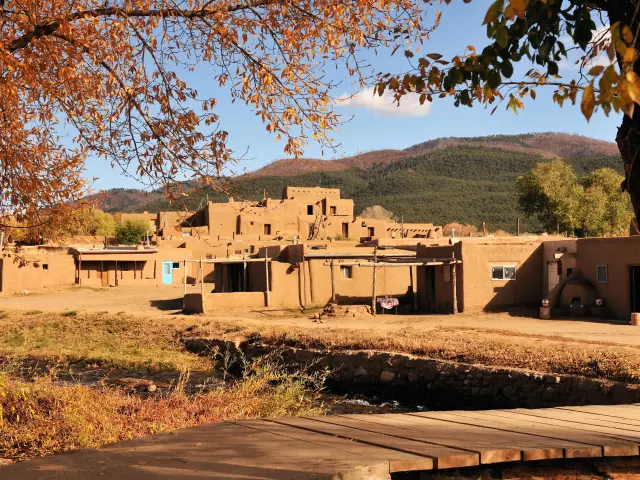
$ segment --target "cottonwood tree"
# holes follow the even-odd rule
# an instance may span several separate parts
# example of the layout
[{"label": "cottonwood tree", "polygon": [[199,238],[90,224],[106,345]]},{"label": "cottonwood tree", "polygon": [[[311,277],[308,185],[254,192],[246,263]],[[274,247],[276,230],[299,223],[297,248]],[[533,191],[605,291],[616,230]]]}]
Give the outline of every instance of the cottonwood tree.
[{"label": "cottonwood tree", "polygon": [[[224,88],[234,101],[244,102],[274,135],[284,139],[284,153],[299,156],[310,139],[331,146],[330,132],[342,122],[333,107],[335,82],[328,69],[338,65],[362,87],[375,81],[364,54],[377,48],[421,41],[429,30],[422,25],[425,18],[420,2],[409,0],[113,0],[0,0],[0,217],[29,222],[37,211],[52,215],[82,196],[86,185],[81,176],[88,156],[99,157],[126,172],[146,179],[151,186],[163,186],[172,197],[181,196],[176,180],[195,179],[213,187],[234,159],[217,105],[217,94]],[[210,86],[199,92],[191,86],[195,77],[208,79]]]},{"label": "cottonwood tree", "polygon": [[605,168],[595,170],[586,176],[579,182],[571,165],[557,159],[549,162],[543,162],[516,180],[516,187],[520,208],[529,216],[536,217],[547,231],[568,231],[580,236],[625,235],[628,231],[631,215],[628,195],[619,187],[624,178],[613,169]]},{"label": "cottonwood tree", "polygon": [[[582,112],[588,120],[598,109],[608,116],[613,113],[624,115],[616,139],[623,160],[626,174],[623,186],[629,192],[636,216],[640,216],[640,170],[636,165],[640,150],[640,88],[640,2],[628,0],[497,0],[492,3],[483,21],[487,29],[488,44],[481,49],[469,46],[459,55],[447,60],[440,53],[430,53],[414,61],[414,70],[398,75],[384,74],[376,89],[381,95],[387,87],[393,90],[398,100],[409,92],[419,92],[421,102],[431,102],[437,97],[452,97],[456,106],[493,105],[493,110],[501,103],[516,112],[523,107],[527,98],[535,100],[537,91],[543,88],[553,89],[553,100],[559,105],[579,103]],[[577,55],[577,67],[574,78],[565,78],[559,74],[562,62],[572,63]],[[514,64],[527,62],[532,66],[523,78],[514,78]],[[406,55],[413,58],[413,52],[407,50]]]}]

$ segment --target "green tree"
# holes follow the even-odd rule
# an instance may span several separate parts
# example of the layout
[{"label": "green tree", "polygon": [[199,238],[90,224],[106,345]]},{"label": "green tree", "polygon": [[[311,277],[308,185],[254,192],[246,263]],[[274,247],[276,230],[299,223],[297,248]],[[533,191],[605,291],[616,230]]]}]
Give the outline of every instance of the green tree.
[{"label": "green tree", "polygon": [[534,168],[516,180],[516,188],[520,207],[528,216],[535,216],[547,231],[552,231],[557,228],[574,233],[579,236],[623,235],[627,232],[631,215],[628,194],[621,189],[622,176],[610,168],[597,169],[590,173],[579,183],[571,165],[559,160],[540,163]]},{"label": "green tree", "polygon": [[89,235],[106,236],[111,236],[115,234],[116,230],[116,223],[115,219],[112,215],[97,209],[91,209],[89,212],[87,222],[87,231]]},{"label": "green tree", "polygon": [[[629,224],[633,215],[630,209],[629,195],[624,191],[622,185],[624,178],[614,170],[609,168],[601,168],[590,173],[582,180],[585,202],[583,206],[586,215],[590,216],[595,214],[588,210],[590,201],[594,210],[602,211],[601,218],[598,222],[599,227],[593,228],[589,223],[585,222],[584,228],[591,236],[606,235],[622,235],[628,232]],[[597,206],[593,205],[597,198]]]},{"label": "green tree", "polygon": [[[421,102],[431,101],[437,97],[452,97],[456,106],[472,106],[477,103],[497,106],[502,103],[515,112],[524,107],[524,101],[528,98],[535,100],[537,91],[542,88],[553,88],[553,99],[560,107],[566,103],[577,104],[579,97],[581,111],[588,121],[597,109],[608,115],[614,112],[623,116],[616,139],[624,164],[626,176],[624,185],[630,196],[636,216],[640,218],[640,168],[633,168],[640,156],[640,109],[636,107],[640,99],[640,3],[626,0],[494,0],[483,19],[489,43],[481,50],[469,45],[464,53],[448,59],[437,53],[429,53],[414,62],[415,68],[400,75],[384,74],[380,79],[377,89],[379,96],[388,88],[394,91],[397,99],[411,92],[419,93]],[[514,64],[527,62],[531,67],[522,78],[514,78]],[[563,62],[578,65],[569,78],[563,78],[558,67]],[[407,48],[404,53],[409,59],[416,55]]]},{"label": "green tree", "polygon": [[127,220],[117,224],[115,230],[117,242],[125,245],[137,244],[142,240],[149,228],[148,222],[141,220]]},{"label": "green tree", "polygon": [[536,216],[546,230],[553,231],[559,228],[564,231],[573,231],[580,226],[578,212],[581,203],[582,189],[577,183],[577,179],[572,167],[561,160],[554,160],[549,162],[542,162],[524,175],[516,179],[516,186],[520,208],[529,216]]}]

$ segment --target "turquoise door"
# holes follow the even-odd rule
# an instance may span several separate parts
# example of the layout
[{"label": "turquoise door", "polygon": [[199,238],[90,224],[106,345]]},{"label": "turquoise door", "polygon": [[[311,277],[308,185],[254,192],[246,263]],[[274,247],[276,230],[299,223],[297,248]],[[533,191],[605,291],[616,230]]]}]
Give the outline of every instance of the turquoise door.
[{"label": "turquoise door", "polygon": [[173,262],[169,261],[163,261],[162,266],[162,283],[168,285],[172,284],[173,282],[173,267],[172,269]]}]

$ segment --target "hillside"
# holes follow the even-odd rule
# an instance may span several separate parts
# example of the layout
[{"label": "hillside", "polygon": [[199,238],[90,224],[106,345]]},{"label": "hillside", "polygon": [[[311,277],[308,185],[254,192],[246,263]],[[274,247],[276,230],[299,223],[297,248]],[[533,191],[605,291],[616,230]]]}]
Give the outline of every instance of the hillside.
[{"label": "hillside", "polygon": [[[529,135],[439,139],[419,144],[402,151],[392,150],[375,151],[341,160],[310,160],[303,162],[280,161],[233,180],[229,187],[229,193],[237,198],[260,200],[265,190],[270,197],[278,198],[283,187],[312,185],[341,188],[343,197],[355,199],[356,214],[369,205],[380,204],[408,222],[430,221],[441,224],[457,221],[479,225],[484,220],[491,230],[501,229],[513,232],[517,216],[521,217],[523,230],[536,231],[538,226],[518,212],[514,180],[541,161],[560,156],[573,165],[579,177],[596,168],[610,167],[622,172],[622,164],[614,144],[568,134],[533,134]],[[126,210],[133,211],[170,209],[162,195],[155,193],[150,201],[140,204],[132,203]],[[209,192],[209,200],[225,201],[227,196]],[[192,207],[199,205],[202,195],[195,195],[189,199]]]}]

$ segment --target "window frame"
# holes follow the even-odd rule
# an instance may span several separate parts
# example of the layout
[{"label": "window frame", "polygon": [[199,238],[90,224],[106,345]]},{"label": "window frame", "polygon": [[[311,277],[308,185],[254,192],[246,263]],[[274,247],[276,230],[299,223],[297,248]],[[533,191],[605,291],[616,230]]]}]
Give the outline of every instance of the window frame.
[{"label": "window frame", "polygon": [[177,262],[172,262],[172,267],[171,265],[172,270],[180,270],[180,263],[179,261]]},{"label": "window frame", "polygon": [[[491,281],[515,281],[517,277],[517,265],[493,264],[490,265],[491,271]],[[502,268],[502,278],[494,278],[494,268]],[[513,269],[513,276],[507,277],[506,273],[506,269]]]},{"label": "window frame", "polygon": [[[340,268],[340,272],[342,276],[343,279],[353,279],[353,267],[350,265],[341,265]],[[349,276],[345,275],[345,272],[349,272],[348,275]]]},{"label": "window frame", "polygon": [[[596,283],[601,284],[608,284],[608,264],[597,264],[596,267]],[[603,280],[601,279],[599,274],[601,266],[602,267],[604,268],[605,275],[605,279]]]}]

